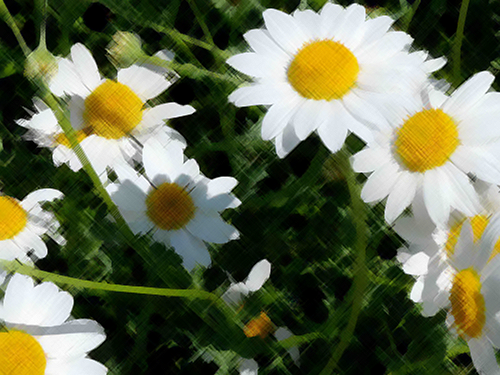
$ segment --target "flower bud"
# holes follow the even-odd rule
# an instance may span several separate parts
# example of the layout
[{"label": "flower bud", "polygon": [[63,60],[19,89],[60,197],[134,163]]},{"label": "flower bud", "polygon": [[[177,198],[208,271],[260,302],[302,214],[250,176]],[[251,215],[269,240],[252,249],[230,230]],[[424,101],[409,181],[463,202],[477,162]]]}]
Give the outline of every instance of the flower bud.
[{"label": "flower bud", "polygon": [[57,74],[58,70],[58,63],[57,58],[48,51],[45,46],[40,45],[39,47],[29,54],[26,60],[24,73],[27,78],[34,81],[37,81],[46,85],[49,85],[51,79]]},{"label": "flower bud", "polygon": [[137,62],[138,59],[145,56],[145,53],[142,51],[140,38],[135,34],[128,32],[119,31],[114,34],[112,42],[109,45],[107,51],[111,62],[118,68],[126,68]]}]

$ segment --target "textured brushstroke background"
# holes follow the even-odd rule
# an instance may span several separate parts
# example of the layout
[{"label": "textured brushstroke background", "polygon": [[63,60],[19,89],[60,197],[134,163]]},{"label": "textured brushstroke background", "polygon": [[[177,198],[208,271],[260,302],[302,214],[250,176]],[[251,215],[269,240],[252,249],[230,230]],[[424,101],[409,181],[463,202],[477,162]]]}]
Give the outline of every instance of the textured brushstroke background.
[{"label": "textured brushstroke background", "polygon": [[[255,263],[266,257],[273,265],[270,283],[248,300],[244,313],[256,317],[262,309],[270,313],[276,326],[286,326],[297,335],[322,329],[327,324],[342,327],[348,318],[340,310],[351,286],[353,256],[351,250],[356,235],[348,212],[349,198],[345,182],[335,160],[316,137],[310,137],[282,161],[276,157],[272,143],[260,140],[261,107],[237,108],[226,101],[235,86],[208,78],[181,78],[154,102],[172,101],[195,106],[196,114],[169,122],[188,139],[187,155],[197,160],[207,177],[233,176],[241,182],[234,192],[244,203],[238,210],[224,214],[242,232],[241,240],[211,248],[213,266],[187,274],[175,252],[154,244],[144,259],[119,237],[102,201],[95,194],[85,172],[73,173],[67,166],[53,167],[50,151],[22,139],[25,130],[15,125],[14,120],[25,117],[38,88],[23,76],[23,55],[6,23],[0,23],[0,185],[4,193],[19,198],[40,187],[52,187],[61,190],[67,198],[54,206],[69,242],[63,249],[49,241],[49,256],[36,264],[41,269],[90,280],[135,285],[182,288],[198,285],[221,294],[230,285],[226,271],[241,282]],[[249,29],[262,27],[262,11],[269,7],[291,12],[298,7],[320,10],[325,0],[104,0],[100,2],[49,0],[47,46],[55,55],[67,55],[72,44],[82,41],[93,53],[103,74],[112,77],[115,71],[106,56],[106,47],[117,30],[136,32],[142,39],[145,51],[150,54],[165,48],[173,51],[177,62],[193,64],[220,73],[228,73],[224,61],[205,49],[183,42],[173,30],[205,41],[199,17],[206,23],[216,46],[232,55],[246,50],[242,35]],[[402,272],[394,256],[402,241],[384,223],[382,205],[370,208],[369,221],[371,233],[367,250],[370,284],[355,334],[339,365],[342,374],[476,374],[465,346],[450,340],[444,325],[444,313],[424,319],[407,296],[413,279]],[[214,363],[208,363],[204,347],[218,350],[231,359],[223,326],[207,325],[201,317],[209,311],[207,303],[93,292],[73,289],[75,300],[74,316],[94,319],[104,326],[109,339],[91,355],[109,368],[112,374],[226,374]],[[500,67],[500,1],[471,0],[462,49],[462,79],[487,68],[496,75]],[[422,0],[407,30],[414,39],[416,47],[450,58],[451,42],[456,31],[460,2],[456,0]],[[281,353],[282,363],[274,362],[275,356],[256,355],[260,374],[318,374],[327,363],[332,348],[320,340],[300,346],[301,368],[296,367],[285,353]],[[38,38],[32,0],[7,0],[6,5],[14,15],[29,46],[35,49]],[[400,18],[395,26],[407,26],[407,11],[414,1],[380,0],[358,1],[377,14],[384,12]],[[364,146],[352,136],[347,143],[353,154]],[[437,74],[439,78],[450,78],[451,70],[449,65]],[[210,310],[210,319],[219,319]],[[353,1],[338,1],[345,6]]]}]

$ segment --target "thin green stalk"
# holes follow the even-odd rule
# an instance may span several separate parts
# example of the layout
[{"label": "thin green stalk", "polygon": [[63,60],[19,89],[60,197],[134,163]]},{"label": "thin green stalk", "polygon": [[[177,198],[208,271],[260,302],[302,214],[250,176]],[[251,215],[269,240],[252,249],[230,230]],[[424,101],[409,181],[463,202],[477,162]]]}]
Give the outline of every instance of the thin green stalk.
[{"label": "thin green stalk", "polygon": [[50,272],[42,271],[16,261],[0,261],[1,267],[8,272],[22,274],[39,280],[52,282],[59,285],[71,286],[77,288],[100,291],[156,296],[169,297],[175,297],[191,299],[203,299],[218,303],[220,299],[215,295],[207,291],[194,289],[174,289],[134,286],[113,284],[102,282],[97,282],[79,279],[56,274]]},{"label": "thin green stalk", "polygon": [[366,207],[360,196],[360,187],[355,179],[355,174],[352,169],[349,162],[349,155],[347,151],[343,149],[340,156],[345,171],[344,173],[347,183],[351,199],[352,215],[356,229],[356,235],[357,235],[355,247],[356,259],[354,269],[353,297],[349,319],[347,324],[340,336],[340,340],[324,370],[319,375],[327,375],[332,374],[337,367],[338,363],[351,341],[362,307],[365,290],[368,284],[366,258],[367,234],[368,230],[366,221],[367,217]]},{"label": "thin green stalk", "polygon": [[179,32],[174,29],[165,27],[161,25],[151,23],[147,25],[155,30],[171,37],[176,43],[182,42],[205,49],[210,51],[219,57],[220,59],[225,60],[232,56],[229,52],[222,50],[218,48],[214,45],[200,40]]},{"label": "thin green stalk", "polygon": [[77,137],[68,117],[64,111],[60,107],[58,102],[52,94],[46,90],[46,94],[43,98],[44,102],[53,110],[64,133],[68,139],[72,148],[76,154],[82,165],[84,170],[90,178],[96,190],[107,206],[111,215],[113,216],[121,233],[129,243],[134,243],[135,239],[134,235],[106,190],[103,186],[97,174],[93,168],[78,141]]},{"label": "thin green stalk", "polygon": [[27,57],[31,52],[30,48],[27,45],[14,19],[8,10],[3,0],[0,0],[0,15],[4,20],[10,28],[14,34],[23,52],[23,54]]},{"label": "thin green stalk", "polygon": [[147,56],[138,59],[138,62],[141,63],[150,64],[169,69],[173,70],[182,76],[188,77],[194,79],[198,79],[206,77],[216,80],[220,81],[224,81],[232,84],[236,86],[240,85],[242,81],[231,76],[212,72],[195,66],[191,64],[183,64],[172,61],[167,61],[160,58],[156,56]]},{"label": "thin green stalk", "polygon": [[195,0],[188,0],[188,2],[206,38],[209,43],[209,44],[214,45],[214,42],[209,29],[206,24],[204,20],[204,18],[194,1]]},{"label": "thin green stalk", "polygon": [[280,346],[286,349],[291,349],[289,348],[297,347],[305,343],[307,343],[317,339],[324,339],[326,338],[322,333],[318,332],[313,332],[308,334],[293,336],[278,342]]},{"label": "thin green stalk", "polygon": [[452,48],[453,77],[454,83],[455,85],[459,85],[462,81],[461,70],[461,49],[464,36],[464,31],[466,18],[469,4],[470,0],[462,0],[456,32],[454,42]]},{"label": "thin green stalk", "polygon": [[415,14],[421,2],[421,0],[417,0],[412,4],[411,9],[405,16],[400,28],[403,31],[407,32],[409,28]]}]

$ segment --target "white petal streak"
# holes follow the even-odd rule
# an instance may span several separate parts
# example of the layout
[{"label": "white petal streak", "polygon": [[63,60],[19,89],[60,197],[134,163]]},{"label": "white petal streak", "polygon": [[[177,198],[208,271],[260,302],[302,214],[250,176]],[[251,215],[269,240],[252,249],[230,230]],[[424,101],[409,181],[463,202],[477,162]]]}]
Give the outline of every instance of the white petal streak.
[{"label": "white petal streak", "polygon": [[464,172],[467,173],[471,172],[477,176],[480,179],[489,183],[500,184],[500,160],[496,157],[485,147],[476,147],[458,146],[454,153],[450,157],[451,161]]},{"label": "white petal streak", "polygon": [[267,112],[262,122],[262,128],[261,132],[263,140],[269,140],[274,138],[283,131],[299,107],[305,100],[297,95],[292,95],[286,100],[280,101],[272,106]]},{"label": "white petal streak", "polygon": [[286,51],[294,55],[300,47],[307,41],[307,35],[303,32],[298,23],[292,16],[274,9],[267,9],[263,14],[264,21],[267,29],[270,33],[272,37],[276,42],[279,45]]},{"label": "white petal streak", "polygon": [[387,196],[391,191],[394,185],[398,179],[401,173],[393,161],[385,164],[376,170],[370,175],[361,192],[361,198],[367,203],[381,200]]},{"label": "white petal streak", "polygon": [[149,109],[144,110],[142,122],[152,125],[161,124],[164,120],[169,119],[181,117],[189,115],[195,112],[195,110],[192,106],[188,105],[181,105],[173,102],[171,103],[167,103],[161,104]]},{"label": "white petal streak", "polygon": [[183,165],[184,156],[182,146],[177,142],[171,142],[167,145],[164,145],[152,137],[144,146],[143,153],[143,162],[147,175],[151,180],[160,175],[165,175],[170,182],[174,181],[177,176],[179,168]]},{"label": "white petal streak", "polygon": [[500,368],[498,364],[496,359],[494,350],[491,344],[487,338],[484,336],[477,339],[469,339],[468,342],[469,347],[473,364],[479,374],[486,375],[500,375]]},{"label": "white petal streak", "polygon": [[343,7],[337,4],[327,3],[322,9],[320,14],[321,18],[321,22],[320,33],[321,38],[331,38],[334,36],[340,25],[340,21],[344,15],[345,11]]},{"label": "white petal streak", "polygon": [[393,18],[386,16],[380,16],[366,21],[364,26],[365,28],[365,33],[363,37],[363,45],[367,45],[375,41],[383,36],[389,29],[394,22]]},{"label": "white petal streak", "polygon": [[314,130],[316,130],[321,123],[318,123],[322,120],[320,118],[323,107],[327,110],[328,106],[328,103],[312,100],[306,100],[304,104],[298,109],[295,115],[292,120],[297,137],[301,140],[305,140]]},{"label": "white petal streak", "polygon": [[465,82],[452,94],[450,98],[443,106],[443,111],[452,115],[458,113],[465,113],[469,110],[486,94],[494,80],[494,76],[489,72],[485,71],[476,74]]},{"label": "white petal streak", "polygon": [[128,86],[144,101],[154,98],[167,89],[171,83],[165,78],[163,76],[148,69],[137,65],[132,65],[131,67],[124,69],[120,69],[117,74],[118,82]]},{"label": "white petal streak", "polygon": [[34,207],[42,202],[52,201],[56,199],[62,199],[64,194],[55,189],[48,188],[46,189],[40,189],[33,192],[27,195],[21,203],[22,207],[27,211],[31,211]]},{"label": "white petal streak", "polygon": [[285,63],[289,59],[289,55],[279,46],[275,42],[270,36],[267,30],[262,30],[254,29],[256,30],[251,30],[244,34],[243,36],[250,46],[257,54],[270,57],[275,60],[281,63]]},{"label": "white petal streak", "polygon": [[207,266],[210,265],[211,261],[210,255],[206,247],[202,241],[186,231],[181,229],[171,233],[171,243],[175,250],[183,259],[183,264],[188,271],[192,270],[196,264]]},{"label": "white petal streak", "polygon": [[386,150],[381,148],[369,147],[365,148],[351,157],[351,161],[353,169],[358,173],[363,173],[372,172],[383,165],[391,160]]},{"label": "white petal streak", "polygon": [[271,271],[271,263],[267,259],[263,259],[254,265],[249,273],[248,278],[244,281],[246,286],[250,292],[254,292],[260,289],[267,280],[269,279]]},{"label": "white petal streak", "polygon": [[320,27],[320,23],[321,19],[319,15],[311,10],[310,9],[302,11],[296,10],[293,14],[293,16],[309,40],[315,39],[319,33]]},{"label": "white petal streak", "polygon": [[363,26],[366,16],[365,8],[358,4],[353,4],[346,8],[343,19],[343,23],[336,32],[336,39],[343,41],[343,44],[351,50],[357,47],[363,36],[365,31]]},{"label": "white petal streak", "polygon": [[249,76],[262,78],[285,79],[286,66],[273,58],[255,53],[242,53],[229,58],[226,62],[235,69]]},{"label": "white petal streak", "polygon": [[436,225],[444,225],[449,218],[450,210],[450,205],[449,182],[447,176],[443,173],[439,167],[425,172],[424,176],[423,187],[425,205],[430,217]]},{"label": "white petal streak", "polygon": [[394,185],[388,198],[385,210],[385,219],[390,225],[411,203],[415,196],[418,180],[414,173],[406,172],[401,173],[399,178]]},{"label": "white petal streak", "polygon": [[300,140],[295,133],[293,126],[289,125],[284,130],[275,140],[276,144],[276,150],[278,157],[283,158],[289,154],[300,142]]},{"label": "white petal streak", "polygon": [[288,84],[272,82],[268,84],[263,84],[259,83],[246,87],[242,87],[236,90],[227,98],[238,107],[243,107],[255,105],[271,105],[281,100],[282,98],[282,92],[287,89]]},{"label": "white petal streak", "polygon": [[92,55],[88,49],[82,44],[79,43],[74,45],[71,49],[71,54],[72,60],[75,65],[77,71],[81,78],[84,85],[92,92],[99,84],[101,79],[98,69],[97,65]]},{"label": "white petal streak", "polygon": [[442,169],[447,176],[451,186],[452,192],[450,204],[467,216],[473,216],[479,213],[481,206],[478,195],[477,194],[465,173],[461,172],[453,163],[447,163]]}]

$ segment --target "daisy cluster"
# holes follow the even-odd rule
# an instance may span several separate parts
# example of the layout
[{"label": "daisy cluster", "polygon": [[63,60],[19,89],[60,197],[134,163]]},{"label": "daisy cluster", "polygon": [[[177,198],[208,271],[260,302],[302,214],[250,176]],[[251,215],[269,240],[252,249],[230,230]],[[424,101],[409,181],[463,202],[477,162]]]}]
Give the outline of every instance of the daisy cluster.
[{"label": "daisy cluster", "polygon": [[495,77],[487,71],[477,73],[451,93],[446,92],[450,84],[433,80],[430,73],[440,69],[446,62],[444,58],[431,59],[426,52],[411,48],[412,39],[408,34],[391,28],[393,21],[390,17],[367,17],[365,8],[355,3],[347,8],[328,2],[319,13],[298,10],[290,15],[270,8],[263,13],[265,27],[247,32],[244,36],[252,51],[231,57],[227,62],[235,69],[254,78],[252,83],[233,92],[228,99],[238,106],[262,105],[268,108],[262,122],[262,139],[274,141],[277,155],[283,158],[301,142],[315,132],[332,153],[341,149],[349,132],[365,142],[366,147],[351,158],[354,171],[367,174],[368,178],[361,192],[361,198],[367,203],[385,202],[385,219],[409,244],[399,255],[404,271],[418,277],[410,297],[415,301],[422,302],[424,315],[434,315],[441,309],[449,309],[449,328],[468,342],[475,367],[482,374],[500,374],[492,346],[500,348],[499,282],[500,271],[495,256],[498,252],[496,242],[500,237],[497,196],[500,182],[500,94],[490,89]]},{"label": "daisy cluster", "polygon": [[[480,374],[500,374],[493,348],[500,348],[500,256],[500,147],[500,94],[490,89],[495,76],[486,71],[475,74],[454,91],[448,83],[430,78],[447,62],[444,58],[430,58],[427,52],[413,49],[411,36],[392,27],[393,21],[389,16],[369,17],[364,7],[355,3],[347,8],[328,2],[319,13],[300,9],[290,15],[270,8],[263,13],[264,27],[248,31],[244,36],[252,51],[230,57],[226,63],[254,80],[232,92],[228,100],[238,106],[264,105],[267,111],[261,122],[261,137],[274,142],[278,157],[283,158],[315,132],[332,154],[340,150],[351,133],[367,146],[351,157],[352,170],[369,175],[360,195],[365,203],[385,202],[385,220],[408,244],[397,254],[404,272],[417,278],[409,298],[422,305],[422,315],[431,316],[443,309],[448,312],[447,324],[452,333],[468,342],[474,365]],[[60,115],[47,100],[36,98],[29,118],[16,120],[18,125],[27,129],[25,138],[51,150],[54,166],[66,165],[76,173],[88,162],[133,233],[175,249],[187,270],[212,264],[208,244],[223,244],[239,238],[239,231],[220,216],[224,210],[238,207],[242,202],[231,193],[239,181],[232,177],[206,178],[195,160],[187,157],[185,137],[165,123],[169,120],[194,114],[193,106],[168,103],[153,105],[170,86],[175,75],[166,69],[137,63],[136,55],[117,69],[116,78],[103,77],[90,51],[82,44],[73,45],[69,56],[57,59],[57,74],[52,74],[46,87],[68,117],[77,143],[62,130]],[[31,278],[17,274],[7,278],[4,272],[0,277],[6,291],[0,306],[0,373],[21,375],[106,374],[107,368],[86,355],[105,340],[104,330],[96,321],[72,318],[73,298],[50,282],[35,284]],[[64,199],[63,193],[49,188],[31,192],[23,200],[0,194],[0,259],[31,264],[47,255],[46,235],[62,246],[66,243],[49,202]],[[244,282],[232,282],[221,298],[237,316],[245,298],[262,288],[271,275],[271,263],[265,259],[255,265]],[[241,327],[248,338],[273,336],[278,342],[293,336],[288,327],[275,327],[265,310]],[[253,359],[238,358],[240,374],[258,374],[258,363]],[[300,365],[298,347],[286,350],[295,364]],[[141,48],[136,40],[123,37],[129,49]],[[167,54],[161,52],[155,56],[168,62]]]}]

